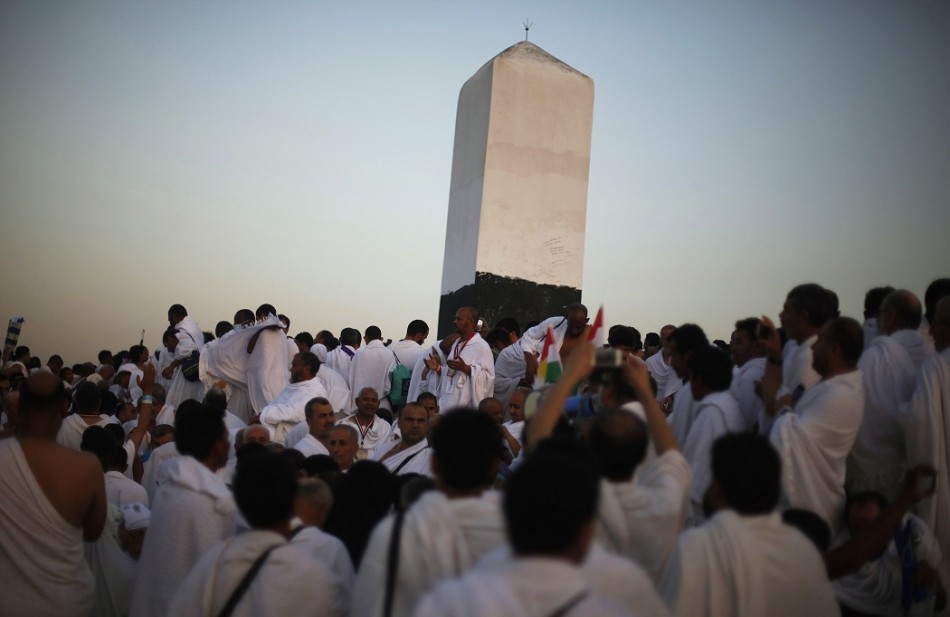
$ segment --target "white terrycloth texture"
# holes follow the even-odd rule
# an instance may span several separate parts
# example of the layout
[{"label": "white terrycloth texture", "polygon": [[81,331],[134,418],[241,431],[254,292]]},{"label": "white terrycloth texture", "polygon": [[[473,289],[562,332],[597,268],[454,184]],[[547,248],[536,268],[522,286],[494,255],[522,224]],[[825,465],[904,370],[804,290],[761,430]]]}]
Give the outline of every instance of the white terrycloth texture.
[{"label": "white terrycloth texture", "polygon": [[932,341],[916,330],[901,329],[896,331],[890,335],[890,338],[895,341],[904,348],[913,363],[916,369],[920,368],[926,360],[935,355],[935,349]]},{"label": "white terrycloth texture", "polygon": [[911,398],[916,377],[916,370],[912,361],[902,346],[889,336],[878,336],[863,353],[858,365],[863,377],[865,396],[864,416],[855,442],[847,461],[847,483],[849,492],[856,493],[871,490],[879,492],[892,500],[901,489],[905,470],[906,450],[900,415],[900,407]]},{"label": "white terrycloth texture", "polygon": [[337,348],[327,353],[327,357],[326,364],[343,376],[347,381],[348,385],[350,385],[349,379],[351,358],[347,351],[354,355],[357,350],[349,345],[341,345]]},{"label": "white terrycloth texture", "polygon": [[284,389],[279,395],[260,411],[260,418],[261,424],[268,428],[273,440],[284,443],[284,435],[292,427],[305,420],[305,406],[308,401],[316,397],[328,397],[321,381],[316,378],[295,383],[288,383]]},{"label": "white terrycloth texture", "polygon": [[33,475],[19,442],[15,437],[0,441],[0,518],[0,570],[6,592],[0,606],[3,615],[21,615],[33,617],[85,616],[89,614],[93,603],[94,584],[92,575],[83,555],[82,530],[65,521],[49,501]]},{"label": "white terrycloth texture", "polygon": [[[405,517],[400,544],[399,565],[392,613],[393,617],[410,616],[420,597],[440,580],[459,576],[472,567],[483,554],[504,542],[504,526],[497,494],[488,491],[478,498],[447,499],[440,491],[429,491],[411,506]],[[359,569],[353,595],[351,617],[377,617],[382,615],[387,561],[394,516],[388,516],[377,525],[370,538]]]},{"label": "white terrycloth texture", "polygon": [[[426,438],[418,443],[397,454],[388,457],[380,462],[393,473],[407,459],[412,458],[399,470],[397,475],[416,473],[428,476],[433,476],[430,460],[432,451]],[[398,439],[394,442],[386,442],[386,447],[378,447],[374,453],[373,460],[380,460],[388,451],[397,447],[399,443]]]},{"label": "white terrycloth texture", "polygon": [[[653,582],[642,568],[631,560],[616,556],[606,551],[598,542],[593,541],[585,559],[580,565],[580,571],[587,584],[594,593],[613,602],[633,614],[640,616],[666,616],[670,614],[666,606],[660,598]],[[509,545],[501,545],[490,551],[477,563],[474,571],[492,572],[500,568],[508,568],[514,560]]]},{"label": "white terrycloth texture", "polygon": [[[912,400],[904,410],[908,457],[908,466],[913,466],[923,463],[930,464],[937,469],[935,494],[916,505],[916,511],[936,536],[944,554],[950,554],[950,347],[925,362],[918,376]],[[944,583],[950,581],[950,560],[944,560],[940,566]]]},{"label": "white terrycloth texture", "polygon": [[775,422],[770,439],[780,456],[782,469],[783,506],[808,509],[822,517],[835,534],[839,528],[844,505],[846,460],[855,440],[863,416],[864,396],[861,372],[857,370],[824,380],[806,391],[795,407],[794,411],[781,415]]},{"label": "white terrycloth texture", "polygon": [[753,358],[740,367],[734,369],[730,392],[737,401],[745,423],[746,431],[752,432],[756,425],[761,423],[761,419],[765,414],[764,405],[760,397],[755,393],[755,383],[762,380],[764,375],[766,358]]},{"label": "white terrycloth texture", "polygon": [[190,456],[181,456],[164,461],[158,473],[159,488],[152,501],[152,511],[149,528],[143,547],[131,612],[132,617],[164,617],[170,614],[168,610],[173,597],[190,570],[208,550],[234,534],[236,530],[236,507],[230,491],[221,479],[201,463]]},{"label": "white terrycloth texture", "polygon": [[518,343],[507,347],[500,352],[495,362],[495,379],[493,391],[493,397],[502,402],[503,406],[506,406],[511,396],[525,375],[527,366],[524,355],[524,348]]},{"label": "white terrycloth texture", "polygon": [[431,370],[426,379],[422,380],[422,374],[426,368],[425,359],[430,356],[434,349],[440,360],[440,364],[445,364],[445,356],[442,352],[439,346],[442,341],[437,341],[434,345],[427,350],[417,361],[414,367],[410,381],[410,385],[407,397],[408,401],[417,401],[419,394],[425,392],[429,392],[433,394],[438,398],[440,381],[440,375]]},{"label": "white terrycloth texture", "polygon": [[114,471],[110,471],[105,473],[105,485],[108,502],[118,508],[136,503],[141,503],[149,506],[149,497],[147,492],[143,486],[128,478],[122,472]]},{"label": "white terrycloth texture", "polygon": [[251,617],[277,615],[307,615],[325,617],[343,616],[346,612],[345,590],[342,582],[323,565],[287,543],[285,538],[272,531],[253,530],[215,546],[203,556],[174,595],[168,615],[179,617],[205,617],[218,614],[255,560],[269,547],[278,546],[269,555],[245,594],[232,613],[232,617]]},{"label": "white terrycloth texture", "polygon": [[[56,438],[57,443],[77,451],[79,451],[83,433],[90,425],[86,423],[83,417],[78,414],[73,414],[64,418]],[[108,424],[118,424],[118,420],[113,415],[100,414],[99,419],[94,425],[103,427]]]},{"label": "white terrycloth texture", "polygon": [[655,584],[659,583],[668,559],[684,526],[691,475],[689,467],[684,457],[677,450],[670,450],[653,460],[649,469],[639,470],[632,481],[614,483],[602,479],[595,534],[604,549],[630,559],[645,569]]},{"label": "white terrycloth texture", "polygon": [[[492,571],[480,570],[472,571],[459,580],[452,580],[441,583],[423,599],[416,613],[417,617],[550,617],[579,597],[582,599],[566,614],[608,616],[632,614],[593,592],[580,568],[562,559],[532,557],[507,561]],[[637,615],[647,615],[638,611]]]},{"label": "white terrycloth texture", "polygon": [[661,594],[676,615],[688,616],[729,617],[744,616],[811,617],[840,614],[820,553],[801,532],[783,523],[779,514],[743,517],[731,510],[717,512],[704,526],[688,530],[681,536],[660,588]]},{"label": "white terrycloth texture", "polygon": [[692,472],[692,482],[690,492],[690,510],[687,523],[691,526],[700,525],[705,519],[702,507],[704,495],[712,479],[711,466],[711,452],[713,444],[719,437],[727,434],[744,432],[746,428],[745,423],[736,401],[729,392],[716,392],[695,403],[695,419],[686,441],[682,448],[682,452],[687,461]]},{"label": "white terrycloth texture", "polygon": [[320,381],[327,393],[327,397],[335,413],[343,412],[348,414],[355,411],[355,398],[348,386],[347,380],[335,370],[326,365],[321,365],[317,373],[316,378]]},{"label": "white terrycloth texture", "polygon": [[442,366],[443,375],[441,379],[439,399],[440,412],[443,413],[459,407],[477,407],[481,400],[492,395],[494,386],[494,359],[490,347],[477,332],[466,344],[459,339],[447,355],[447,359],[459,358],[471,368],[471,376],[459,371],[453,371],[453,375],[449,375],[450,370],[446,364]]},{"label": "white terrycloth texture", "polygon": [[355,572],[348,552],[344,544],[336,537],[327,533],[316,527],[308,526],[297,532],[289,542],[292,546],[327,567],[344,584],[348,595],[355,581]]},{"label": "white terrycloth texture", "polygon": [[667,418],[670,425],[676,438],[677,443],[681,448],[686,441],[694,420],[697,407],[688,382],[676,392],[672,407],[672,410]]},{"label": "white terrycloth texture", "polygon": [[[901,615],[901,559],[895,541],[891,540],[883,554],[871,561],[865,563],[858,571],[832,581],[838,601],[856,611],[867,614]],[[906,514],[901,523],[901,529],[911,520],[914,551],[918,563],[926,560],[932,568],[938,568],[941,560],[942,554],[933,533],[922,520],[911,514]],[[851,538],[845,530],[835,544],[839,546]]]},{"label": "white terrycloth texture", "polygon": [[380,400],[380,407],[391,409],[390,404],[386,398],[391,390],[391,376],[396,364],[395,355],[378,339],[370,342],[356,351],[356,353],[350,362],[348,383],[355,398],[364,387],[371,387],[376,391]]},{"label": "white terrycloth texture", "polygon": [[308,433],[298,440],[290,447],[301,452],[307,457],[315,455],[329,455],[329,452],[325,446],[309,433]]},{"label": "white terrycloth texture", "polygon": [[111,503],[109,503],[105,526],[102,533],[97,541],[84,544],[84,553],[95,580],[95,596],[92,614],[98,617],[123,617],[129,613],[135,580],[136,565],[132,558],[122,550],[118,536],[118,528],[122,520],[122,512]]}]

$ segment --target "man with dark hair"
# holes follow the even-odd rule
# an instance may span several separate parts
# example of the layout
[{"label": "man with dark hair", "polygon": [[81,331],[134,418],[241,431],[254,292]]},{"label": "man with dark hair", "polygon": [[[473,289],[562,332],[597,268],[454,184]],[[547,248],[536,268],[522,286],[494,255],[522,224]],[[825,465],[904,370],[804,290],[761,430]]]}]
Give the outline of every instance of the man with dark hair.
[{"label": "man with dark hair", "polygon": [[32,358],[30,349],[25,346],[20,346],[15,349],[10,362],[5,365],[3,372],[7,377],[16,377],[25,378],[29,376],[29,365]]},{"label": "man with dark hair", "polygon": [[189,381],[182,372],[181,367],[195,352],[199,351],[204,344],[204,336],[198,323],[190,316],[185,308],[178,303],[170,307],[168,311],[168,320],[170,325],[176,332],[177,343],[174,348],[174,360],[163,369],[163,376],[172,381],[168,388],[167,397],[168,402],[176,407],[183,401],[189,399],[199,399],[203,393],[204,385],[199,380]]},{"label": "man with dark hair", "polygon": [[689,363],[691,373],[690,386],[692,395],[696,403],[696,417],[682,450],[693,474],[690,496],[690,509],[687,526],[696,526],[704,523],[703,497],[710,482],[711,472],[709,465],[712,445],[720,436],[732,433],[748,432],[737,402],[729,391],[732,378],[732,362],[726,354],[714,346],[707,346],[697,350],[690,356]]},{"label": "man with dark hair", "polygon": [[730,391],[737,401],[745,423],[746,430],[751,432],[763,424],[762,420],[765,413],[760,394],[757,391],[756,383],[761,381],[764,374],[766,361],[764,349],[758,339],[759,318],[747,318],[737,321],[731,337],[730,350],[735,367],[733,379]]},{"label": "man with dark hair", "polygon": [[507,480],[503,504],[508,536],[513,558],[496,567],[475,570],[456,580],[442,582],[422,599],[416,614],[425,617],[519,615],[544,617],[550,615],[627,615],[623,609],[598,595],[591,587],[579,567],[586,559],[592,544],[598,493],[597,470],[589,457],[579,453],[548,452],[541,448],[524,462]]},{"label": "man with dark hair", "polygon": [[660,347],[659,352],[652,355],[647,359],[647,367],[657,387],[656,398],[663,403],[665,410],[669,411],[669,406],[672,401],[671,396],[682,387],[682,380],[676,378],[675,371],[671,368],[670,347],[669,340],[676,327],[670,323],[662,327],[660,331]]},{"label": "man with dark hair", "polygon": [[253,324],[256,318],[254,312],[247,308],[236,311],[233,320],[233,324],[236,329],[246,327]]},{"label": "man with dark hair", "polygon": [[739,615],[782,615],[793,616],[838,615],[838,608],[821,557],[814,545],[799,531],[786,525],[774,510],[779,499],[781,471],[780,458],[764,438],[751,434],[732,434],[721,437],[712,448],[712,478],[705,500],[709,518],[705,525],[688,530],[681,535],[660,588],[661,593],[674,614],[719,617]]},{"label": "man with dark hair", "polygon": [[[813,368],[812,357],[812,347],[817,339],[819,330],[826,321],[836,316],[837,298],[826,289],[814,283],[795,286],[788,294],[780,314],[780,321],[788,339],[780,357],[772,355],[771,364],[765,371],[781,369],[782,386],[775,396],[762,396],[768,418],[774,417],[775,413],[776,397],[781,397],[787,394],[796,400],[808,389],[820,381],[821,377]],[[774,330],[774,325],[770,321],[767,327]]]},{"label": "man with dark hair", "polygon": [[945,582],[950,583],[950,560],[945,556],[950,555],[950,288],[947,294],[936,301],[936,306],[929,319],[930,331],[938,354],[924,363],[917,377],[913,395],[909,404],[903,411],[908,465],[929,464],[937,470],[935,482],[936,490],[935,495],[917,504],[917,511],[920,516],[935,533],[945,557],[941,564],[941,574]]},{"label": "man with dark hair", "polygon": [[2,602],[2,613],[12,615],[89,615],[93,606],[94,582],[83,552],[83,541],[92,542],[100,536],[106,519],[106,496],[102,469],[93,455],[69,449],[54,442],[70,402],[61,379],[41,371],[27,378],[20,387],[20,411],[18,433],[13,437],[0,441],[0,515],[3,531],[0,535],[0,567],[7,592]]},{"label": "man with dark hair", "polygon": [[[396,617],[412,615],[419,598],[441,579],[459,576],[475,564],[486,551],[504,542],[504,525],[496,495],[486,491],[494,482],[499,466],[502,446],[500,429],[488,416],[471,409],[459,409],[443,417],[431,435],[432,467],[439,490],[426,492],[401,518],[401,534],[392,615]],[[373,531],[359,569],[353,596],[351,616],[368,617],[382,614],[387,566],[387,557],[396,516],[391,515],[381,521]]]},{"label": "man with dark hair", "polygon": [[388,399],[392,384],[392,375],[397,363],[396,358],[391,350],[384,345],[380,329],[376,326],[368,326],[364,339],[366,344],[356,351],[350,363],[348,383],[352,392],[358,392],[367,387],[374,389],[379,394],[379,404],[381,408],[392,411],[392,406]]},{"label": "man with dark hair", "polygon": [[158,490],[152,499],[152,512],[149,530],[143,547],[132,605],[131,614],[156,617],[168,615],[171,600],[189,571],[207,550],[234,534],[236,529],[236,512],[232,494],[221,478],[214,473],[226,464],[230,447],[228,434],[221,414],[193,400],[187,400],[177,408],[175,423],[175,445],[180,455],[167,460],[157,473]]},{"label": "man with dark hair", "polygon": [[763,325],[770,336],[762,341],[771,363],[762,382],[763,398],[776,400],[774,413],[766,404],[766,411],[777,415],[770,434],[770,440],[782,458],[783,472],[783,506],[808,509],[823,517],[835,534],[839,528],[844,504],[846,459],[854,443],[863,418],[865,396],[862,375],[857,365],[863,349],[863,331],[861,325],[851,318],[842,317],[830,319],[821,327],[811,351],[814,370],[822,377],[819,383],[806,390],[799,400],[787,395],[775,399],[779,378],[778,371],[773,370],[780,362],[780,339],[770,320],[764,316]]},{"label": "man with dark hair", "polygon": [[621,351],[623,360],[626,360],[632,353],[643,359],[643,345],[640,333],[637,329],[631,326],[615,325],[608,330],[607,347]]},{"label": "man with dark hair", "polygon": [[175,593],[168,614],[185,616],[218,615],[232,599],[234,591],[259,559],[263,559],[259,569],[233,608],[231,616],[282,615],[344,616],[346,611],[346,594],[343,584],[327,567],[288,544],[297,486],[296,472],[288,458],[276,454],[263,453],[249,456],[238,465],[234,486],[234,499],[252,530],[212,547],[189,573]]},{"label": "man with dark hair", "polygon": [[103,426],[110,423],[118,423],[117,419],[111,414],[101,413],[99,409],[101,392],[98,386],[92,383],[85,381],[72,391],[76,411],[63,419],[55,441],[59,444],[79,451],[83,433],[90,426]]},{"label": "man with dark hair", "polygon": [[352,393],[354,391],[353,385],[350,381],[350,368],[352,359],[360,346],[361,337],[359,331],[353,328],[342,328],[339,339],[340,345],[335,349],[328,351],[327,356],[326,364],[345,378]]},{"label": "man with dark hair", "polygon": [[295,442],[292,447],[307,456],[322,454],[329,455],[329,444],[330,432],[336,423],[333,408],[326,397],[315,397],[305,404],[305,419],[310,432]]},{"label": "man with dark hair", "polygon": [[428,414],[424,406],[416,402],[409,402],[400,411],[398,422],[399,432],[393,431],[391,438],[376,448],[371,458],[382,463],[395,475],[418,474],[432,476],[432,471],[430,462],[431,450],[428,443],[429,423]]},{"label": "man with dark hair", "polygon": [[423,344],[429,333],[429,328],[425,321],[417,319],[410,322],[407,328],[405,338],[390,345],[390,348],[396,357],[398,362],[409,369],[411,371],[419,359],[425,352]]},{"label": "man with dark hair", "polygon": [[678,380],[685,385],[674,392],[669,421],[679,444],[685,444],[696,414],[696,402],[688,384],[691,374],[689,359],[694,352],[710,346],[709,341],[701,327],[695,324],[684,324],[674,330],[668,340],[670,359],[670,364],[675,374],[668,378],[674,381]]},{"label": "man with dark hair", "polygon": [[288,431],[301,422],[305,421],[305,404],[316,397],[327,398],[327,393],[321,381],[316,378],[316,374],[320,367],[319,361],[312,352],[303,352],[295,355],[290,367],[290,382],[281,393],[260,411],[259,415],[251,418],[251,423],[258,421],[270,430],[272,440],[283,444]]}]

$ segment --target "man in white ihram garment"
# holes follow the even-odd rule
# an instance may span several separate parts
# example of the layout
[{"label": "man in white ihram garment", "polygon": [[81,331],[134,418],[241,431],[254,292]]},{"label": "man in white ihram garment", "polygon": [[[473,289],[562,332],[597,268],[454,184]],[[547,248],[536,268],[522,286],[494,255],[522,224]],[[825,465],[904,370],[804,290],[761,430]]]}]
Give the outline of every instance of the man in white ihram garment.
[{"label": "man in white ihram garment", "polygon": [[[219,615],[228,603],[233,601],[232,617],[248,617],[270,615],[310,615],[314,617],[343,617],[346,613],[346,590],[343,582],[324,565],[288,543],[297,487],[297,481],[293,463],[278,454],[262,453],[250,457],[238,466],[234,490],[235,500],[251,530],[213,546],[187,574],[179,588],[175,590],[168,614],[182,617]],[[261,564],[243,593],[233,600],[235,590],[258,560]]]},{"label": "man in white ihram garment", "polygon": [[760,419],[765,413],[760,394],[757,391],[757,382],[760,382],[764,374],[766,361],[764,350],[757,337],[760,321],[756,318],[748,318],[737,321],[730,342],[730,349],[735,365],[730,391],[738,404],[748,431],[758,430]]},{"label": "man in white ihram garment", "polygon": [[[707,524],[686,531],[681,535],[659,590],[673,613],[678,616],[721,617],[772,615],[809,617],[840,614],[820,553],[803,533],[785,523],[775,510],[780,492],[781,462],[767,440],[757,434],[727,434],[715,443],[712,450],[712,480],[705,501],[709,509]],[[861,325],[855,322],[860,343]]]},{"label": "man in white ihram garment", "polygon": [[591,586],[580,567],[587,557],[592,543],[598,491],[598,480],[595,466],[587,452],[547,447],[543,442],[507,480],[503,503],[508,539],[514,557],[490,568],[480,568],[469,572],[459,579],[441,582],[423,598],[416,613],[420,617],[548,617],[552,615],[630,615],[622,607],[597,593]]},{"label": "man in white ihram garment", "polygon": [[257,418],[270,431],[272,440],[283,444],[287,432],[299,423],[305,421],[305,407],[308,401],[316,397],[326,398],[327,394],[322,384],[315,376],[320,363],[312,352],[303,352],[296,355],[290,369],[290,382],[282,392],[262,410]]},{"label": "man in white ihram garment", "polygon": [[[392,617],[406,617],[413,614],[419,599],[440,580],[459,576],[473,566],[484,553],[504,542],[504,524],[496,493],[488,490],[495,479],[501,458],[501,431],[487,415],[471,410],[460,410],[443,416],[431,435],[432,463],[438,489],[424,493],[405,513],[401,526]],[[358,571],[351,604],[351,617],[380,617],[383,613],[389,548],[397,515],[390,515],[381,521],[372,532]]]},{"label": "man in white ihram garment", "polygon": [[236,533],[236,510],[232,493],[216,472],[227,463],[230,447],[229,438],[222,416],[200,403],[188,401],[178,408],[176,415],[175,445],[181,454],[162,463],[157,475],[158,489],[151,501],[152,511],[148,533],[143,546],[131,609],[131,617],[164,617],[169,614],[169,607],[173,597],[189,571],[210,548]]},{"label": "man in white ihram garment", "polygon": [[[462,307],[456,312],[454,323],[459,337],[447,354],[444,365],[432,355],[426,358],[426,364],[430,371],[439,374],[439,407],[442,413],[461,407],[476,407],[480,401],[492,395],[494,382],[494,357],[489,346],[475,330],[478,315],[476,309],[469,307]],[[423,392],[429,389],[422,387]]]},{"label": "man in white ihram garment", "polygon": [[380,462],[395,475],[403,475],[412,473],[433,476],[430,462],[431,450],[427,439],[429,428],[428,414],[424,406],[416,402],[409,402],[400,411],[398,422],[399,432],[393,431],[390,439],[378,445],[370,459]]},{"label": "man in white ihram garment", "polygon": [[355,392],[352,386],[349,382],[350,368],[351,362],[360,346],[361,337],[359,331],[353,328],[342,328],[340,335],[340,345],[327,354],[326,364],[336,371],[346,379],[351,392]]},{"label": "man in white ihram garment", "polygon": [[546,319],[535,326],[526,330],[516,344],[509,345],[501,352],[495,365],[495,383],[492,391],[481,398],[492,396],[505,405],[516,388],[520,385],[532,386],[538,369],[538,356],[542,353],[548,329],[552,329],[556,348],[563,364],[572,349],[581,341],[585,341],[589,331],[587,308],[581,304],[575,304],[568,308],[567,316],[557,316]]},{"label": "man in white ihram garment", "polygon": [[191,381],[185,377],[182,366],[191,356],[195,351],[199,351],[204,344],[204,336],[197,322],[189,316],[184,306],[176,304],[170,307],[168,311],[168,318],[171,328],[175,329],[178,341],[174,351],[174,361],[163,370],[163,376],[171,381],[166,398],[168,403],[176,407],[183,401],[189,399],[200,400],[204,392],[205,386],[200,380]]},{"label": "man in white ihram garment", "polygon": [[864,417],[854,445],[848,458],[847,475],[848,494],[870,491],[879,492],[891,501],[900,492],[905,474],[906,448],[900,413],[901,406],[910,401],[917,375],[917,367],[905,348],[894,335],[900,331],[908,332],[912,338],[923,340],[917,331],[922,314],[920,303],[911,292],[901,290],[890,293],[882,303],[878,318],[879,335],[865,348],[858,365],[862,374],[865,392]]},{"label": "man in white ihram garment", "polygon": [[[902,410],[909,465],[928,463],[937,470],[935,494],[917,504],[917,512],[935,534],[944,555],[950,555],[950,296],[946,296],[937,302],[930,324],[930,331],[938,353],[924,364],[918,376],[911,402]],[[950,583],[950,559],[946,558],[941,563],[941,575],[944,581]]]},{"label": "man in white ihram garment", "polygon": [[[841,317],[828,320],[822,327],[812,348],[814,369],[823,378],[819,383],[806,390],[797,403],[789,393],[775,400],[779,410],[770,434],[770,441],[778,452],[782,463],[783,493],[782,506],[807,509],[822,517],[834,533],[840,528],[845,500],[845,485],[846,461],[860,427],[864,411],[864,391],[862,375],[857,366],[863,347],[863,331],[861,325],[851,318]],[[771,330],[769,338],[763,340],[769,360],[762,383],[763,397],[767,402],[779,389],[780,341],[772,323],[767,317],[762,317],[763,325]]]},{"label": "man in white ihram garment", "polygon": [[380,329],[376,326],[369,326],[365,333],[365,345],[357,350],[350,363],[348,381],[351,392],[358,392],[367,386],[378,392],[380,407],[389,410],[393,409],[388,399],[391,386],[392,373],[396,365],[396,359],[392,351],[384,345]]}]

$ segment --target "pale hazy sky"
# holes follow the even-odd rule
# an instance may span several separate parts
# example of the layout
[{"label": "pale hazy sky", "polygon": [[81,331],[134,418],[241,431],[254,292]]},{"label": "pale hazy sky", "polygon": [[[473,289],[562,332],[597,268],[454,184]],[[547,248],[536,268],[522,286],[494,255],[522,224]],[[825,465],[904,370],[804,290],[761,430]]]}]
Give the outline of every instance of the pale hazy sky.
[{"label": "pale hazy sky", "polygon": [[644,334],[668,322],[696,321],[713,337],[728,338],[734,319],[765,313],[776,316],[788,289],[800,282],[816,281],[838,292],[844,313],[859,318],[866,289],[886,282],[922,294],[928,282],[950,271],[950,2],[935,2],[417,2],[68,2],[4,2],[0,26],[0,244],[4,256],[0,322],[18,313],[27,317],[21,340],[43,358],[58,352],[70,363],[94,359],[99,348],[121,349],[137,342],[143,327],[150,349],[158,344],[169,304],[182,302],[205,330],[242,308],[269,302],[292,318],[292,333],[378,324],[387,338],[400,339],[409,320],[420,317],[436,327],[458,89],[482,64],[523,37],[522,21],[531,18],[531,41],[595,80],[595,96],[583,300],[593,309],[604,303],[607,322],[636,325]]}]

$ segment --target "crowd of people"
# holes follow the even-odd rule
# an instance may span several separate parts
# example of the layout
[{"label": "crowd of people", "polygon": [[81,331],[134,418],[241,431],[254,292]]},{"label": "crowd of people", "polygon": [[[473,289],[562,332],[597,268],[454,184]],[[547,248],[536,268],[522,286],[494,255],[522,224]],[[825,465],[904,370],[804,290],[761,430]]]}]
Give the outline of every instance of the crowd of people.
[{"label": "crowd of people", "polygon": [[169,326],[154,354],[141,343],[70,366],[54,354],[44,366],[17,338],[20,323],[11,322],[0,373],[0,572],[5,588],[0,614],[17,616],[350,615],[357,617],[644,615],[946,615],[950,524],[950,279],[937,279],[920,299],[909,290],[880,287],[866,293],[863,323],[840,314],[837,294],[814,283],[791,288],[778,318],[738,318],[730,341],[710,341],[699,324],[666,325],[644,336],[633,325],[610,326],[602,344],[583,304],[529,325],[505,318],[490,328],[471,306],[457,310],[452,333],[428,346],[428,324],[413,319],[401,341],[384,340],[379,327],[290,335],[290,320],[268,304],[238,311],[206,333],[180,303],[168,308]]}]

